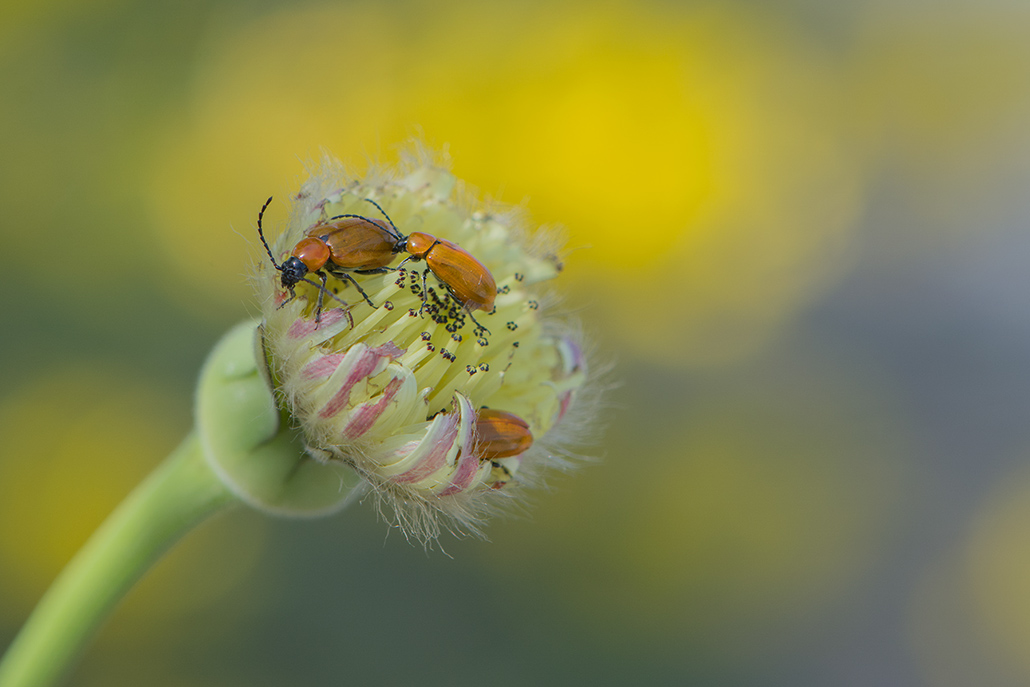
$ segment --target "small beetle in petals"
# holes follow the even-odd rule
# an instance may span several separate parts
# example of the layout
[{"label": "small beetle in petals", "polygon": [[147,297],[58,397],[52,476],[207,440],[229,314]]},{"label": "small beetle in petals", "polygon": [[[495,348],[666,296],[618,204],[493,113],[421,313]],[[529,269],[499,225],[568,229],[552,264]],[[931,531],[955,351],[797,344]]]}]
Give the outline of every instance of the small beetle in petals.
[{"label": "small beetle in petals", "polygon": [[477,440],[474,451],[481,461],[485,461],[520,455],[533,445],[533,437],[525,420],[513,413],[483,407],[478,413],[476,427]]}]

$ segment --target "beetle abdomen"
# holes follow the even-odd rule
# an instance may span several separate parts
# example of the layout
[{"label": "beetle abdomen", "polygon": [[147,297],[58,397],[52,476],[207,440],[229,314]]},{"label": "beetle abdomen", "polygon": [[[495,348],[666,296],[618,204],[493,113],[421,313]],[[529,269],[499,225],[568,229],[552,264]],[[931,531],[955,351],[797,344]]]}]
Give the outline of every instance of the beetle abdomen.
[{"label": "beetle abdomen", "polygon": [[470,310],[479,310],[492,311],[497,292],[496,282],[488,269],[472,255],[453,242],[438,238],[438,241],[427,254],[425,259],[428,267],[448,288],[452,294],[462,305]]}]

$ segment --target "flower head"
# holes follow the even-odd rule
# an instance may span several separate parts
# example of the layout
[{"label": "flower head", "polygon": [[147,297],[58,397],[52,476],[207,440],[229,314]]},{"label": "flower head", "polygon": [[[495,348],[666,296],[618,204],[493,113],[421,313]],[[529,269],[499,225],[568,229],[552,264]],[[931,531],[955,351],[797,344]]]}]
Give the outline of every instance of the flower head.
[{"label": "flower head", "polygon": [[476,532],[485,512],[525,484],[536,482],[543,467],[567,465],[556,442],[587,379],[587,367],[576,331],[568,322],[548,317],[546,283],[558,276],[563,265],[545,236],[531,239],[519,225],[516,213],[477,210],[448,171],[422,161],[397,174],[380,172],[362,180],[350,179],[338,162],[326,158],[295,197],[286,229],[268,246],[271,259],[262,261],[257,282],[264,318],[262,333],[270,370],[283,403],[303,431],[309,454],[323,462],[344,462],[364,477],[386,506],[386,517],[423,541],[439,534],[441,513],[451,530]]}]

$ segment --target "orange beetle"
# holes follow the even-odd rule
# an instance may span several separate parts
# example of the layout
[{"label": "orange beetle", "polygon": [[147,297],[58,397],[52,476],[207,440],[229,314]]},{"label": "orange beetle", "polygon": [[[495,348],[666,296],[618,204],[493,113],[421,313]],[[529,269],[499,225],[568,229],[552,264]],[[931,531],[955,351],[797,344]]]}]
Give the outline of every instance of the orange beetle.
[{"label": "orange beetle", "polygon": [[425,260],[428,268],[440,281],[444,283],[453,297],[467,310],[492,310],[497,293],[496,282],[488,269],[468,252],[453,242],[422,232],[413,232],[407,237],[400,240],[394,248],[394,252],[406,252],[410,254],[401,264],[410,260]]},{"label": "orange beetle", "polygon": [[[368,295],[348,272],[369,273],[382,273],[393,258],[397,237],[382,221],[351,214],[340,215],[319,223],[305,232],[306,237],[296,244],[290,257],[281,264],[277,264],[264,237],[262,226],[263,213],[271,201],[271,196],[259,212],[258,225],[259,235],[275,268],[281,272],[281,285],[290,291],[291,299],[296,297],[294,286],[302,280],[320,288],[315,322],[320,319],[323,295],[329,293],[326,288],[327,273],[351,282],[370,306],[375,307]],[[317,284],[306,277],[308,273],[318,274],[321,284]]]},{"label": "orange beetle", "polygon": [[509,412],[487,408],[483,408],[478,413],[476,428],[477,439],[474,451],[481,461],[492,460],[519,455],[529,449],[533,442],[533,437],[525,420]]},{"label": "orange beetle", "polygon": [[[451,295],[469,315],[477,327],[488,333],[488,329],[480,324],[470,313],[474,310],[492,311],[497,293],[496,283],[489,269],[467,251],[455,243],[424,232],[413,232],[407,236],[403,236],[386,212],[373,200],[365,199],[379,210],[389,223],[395,242],[392,247],[392,253],[409,253],[397,269],[410,260],[425,260],[428,269],[422,273],[422,307],[420,311],[425,310],[428,304],[426,281],[427,272],[431,272],[444,284]],[[388,261],[384,261],[381,267],[372,269],[364,265],[359,268],[349,268],[362,273],[373,273],[387,270]],[[382,222],[375,222],[378,227],[386,229]],[[338,262],[334,249],[332,261]],[[353,215],[346,215],[342,217],[361,217]],[[374,251],[382,249],[377,245]]]}]

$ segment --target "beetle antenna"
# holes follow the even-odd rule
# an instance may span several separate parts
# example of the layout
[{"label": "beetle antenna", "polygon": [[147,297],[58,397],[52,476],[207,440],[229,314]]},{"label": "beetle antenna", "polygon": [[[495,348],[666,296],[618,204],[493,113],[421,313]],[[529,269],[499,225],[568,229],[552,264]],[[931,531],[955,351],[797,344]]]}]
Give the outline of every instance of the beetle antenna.
[{"label": "beetle antenna", "polygon": [[[376,226],[382,228],[380,221],[371,219],[365,216],[356,214],[341,214],[325,220],[325,222],[330,222],[337,219],[348,218],[353,218],[360,219]],[[398,244],[404,240],[404,238],[393,224],[389,217],[386,218],[391,221],[390,222],[393,231],[387,230],[393,238],[397,239]]]},{"label": "beetle antenna", "polygon": [[369,198],[365,198],[364,200],[370,203],[374,206],[380,211],[390,224],[394,231],[396,236],[399,240],[403,238],[401,233],[387,213],[383,209],[377,202]]},{"label": "beetle antenna", "polygon": [[259,212],[258,219],[258,226],[259,236],[273,265],[278,271],[282,271],[282,267],[277,263],[263,234],[262,223],[264,212],[274,197],[270,197],[264,204]]},{"label": "beetle antenna", "polygon": [[348,218],[353,218],[360,219],[368,223],[375,224],[377,221],[369,218],[363,215],[355,214],[340,214],[326,219],[323,223],[330,222],[337,219]]}]

